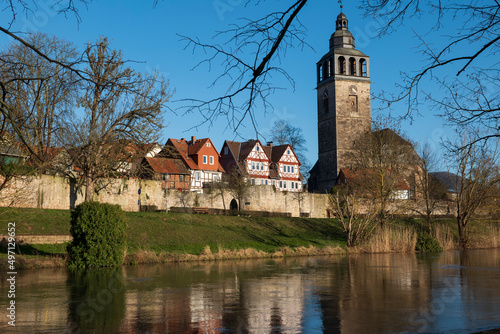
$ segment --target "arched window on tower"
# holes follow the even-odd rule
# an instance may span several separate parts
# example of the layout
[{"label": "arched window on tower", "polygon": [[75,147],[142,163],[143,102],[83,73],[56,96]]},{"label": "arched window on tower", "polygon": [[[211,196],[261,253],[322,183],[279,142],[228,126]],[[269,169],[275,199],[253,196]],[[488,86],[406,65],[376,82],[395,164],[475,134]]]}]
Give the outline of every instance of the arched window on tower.
[{"label": "arched window on tower", "polygon": [[338,59],[339,70],[339,74],[345,75],[346,73],[346,61],[344,57],[342,56],[341,55]]},{"label": "arched window on tower", "polygon": [[327,113],[329,112],[329,99],[328,92],[325,88],[325,91],[323,93],[323,102],[324,112]]},{"label": "arched window on tower", "polygon": [[318,66],[318,82],[321,82],[323,79],[323,66],[324,65],[320,64]]},{"label": "arched window on tower", "polygon": [[349,60],[349,65],[350,73],[348,74],[352,75],[356,75],[356,62],[355,58],[352,58],[352,56]]},{"label": "arched window on tower", "polygon": [[328,60],[326,60],[323,64],[323,69],[324,73],[323,74],[323,78],[325,79],[329,78],[330,74],[329,76],[329,71]]},{"label": "arched window on tower", "polygon": [[360,58],[360,70],[361,76],[366,77],[367,77],[367,63],[366,59],[362,58],[361,60]]}]

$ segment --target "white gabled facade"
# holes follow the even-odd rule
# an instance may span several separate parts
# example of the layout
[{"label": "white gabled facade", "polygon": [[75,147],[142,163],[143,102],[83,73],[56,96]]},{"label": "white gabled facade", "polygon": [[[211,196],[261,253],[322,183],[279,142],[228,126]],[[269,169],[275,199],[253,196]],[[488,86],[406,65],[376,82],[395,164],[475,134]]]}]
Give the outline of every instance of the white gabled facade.
[{"label": "white gabled facade", "polygon": [[264,184],[268,184],[269,180],[269,175],[270,159],[264,150],[261,144],[257,141],[255,145],[250,152],[245,160],[245,167],[250,179],[250,183],[257,185]]},{"label": "white gabled facade", "polygon": [[249,181],[252,185],[264,185],[275,186],[277,190],[286,191],[302,191],[303,188],[301,175],[299,170],[300,162],[290,145],[284,145],[274,146],[270,143],[267,145],[262,145],[259,140],[250,140],[246,142],[241,142],[225,141],[222,150],[221,163],[223,168],[228,172],[235,168],[246,174]]},{"label": "white gabled facade", "polygon": [[302,183],[300,179],[300,170],[299,172],[300,163],[292,148],[288,145],[279,159],[276,163],[276,169],[278,173],[279,177],[279,182],[278,180],[276,186],[279,190],[288,191],[302,191]]}]

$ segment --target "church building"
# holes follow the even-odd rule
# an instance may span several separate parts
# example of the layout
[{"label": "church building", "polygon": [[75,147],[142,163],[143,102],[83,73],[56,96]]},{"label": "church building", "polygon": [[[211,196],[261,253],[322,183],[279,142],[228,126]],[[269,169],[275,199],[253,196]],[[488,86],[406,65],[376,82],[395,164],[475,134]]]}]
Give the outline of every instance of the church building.
[{"label": "church building", "polygon": [[355,40],[348,28],[348,20],[341,7],[341,13],[337,16],[335,32],[331,36],[329,43],[329,50],[317,64],[317,88],[318,138],[318,160],[310,172],[309,191],[322,193],[329,192],[335,184],[340,170],[347,167],[346,155],[352,147],[353,143],[359,135],[371,129],[370,76],[370,61],[368,56],[355,48]]}]

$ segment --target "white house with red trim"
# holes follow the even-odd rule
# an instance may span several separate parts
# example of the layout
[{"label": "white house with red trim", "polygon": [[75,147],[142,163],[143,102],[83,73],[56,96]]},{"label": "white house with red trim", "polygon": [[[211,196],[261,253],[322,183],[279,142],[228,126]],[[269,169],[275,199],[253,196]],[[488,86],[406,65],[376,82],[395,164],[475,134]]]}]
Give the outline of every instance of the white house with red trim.
[{"label": "white house with red trim", "polygon": [[302,191],[302,177],[299,170],[300,162],[290,145],[284,145],[274,146],[270,143],[264,146],[259,140],[251,140],[244,142],[226,141],[221,150],[221,155],[220,162],[224,170],[229,173],[236,168],[246,175],[252,185],[271,185],[282,191]]},{"label": "white house with red trim", "polygon": [[277,146],[270,146],[272,154],[271,156],[273,165],[275,170],[279,176],[276,185],[277,189],[285,191],[302,191],[302,177],[299,170],[300,162],[297,156],[290,145],[281,145]]}]

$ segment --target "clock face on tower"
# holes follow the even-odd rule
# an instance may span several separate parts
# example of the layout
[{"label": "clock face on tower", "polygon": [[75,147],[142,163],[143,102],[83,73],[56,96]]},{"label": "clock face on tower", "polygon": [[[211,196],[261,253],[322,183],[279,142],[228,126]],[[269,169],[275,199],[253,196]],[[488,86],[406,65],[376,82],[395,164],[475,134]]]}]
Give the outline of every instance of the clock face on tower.
[{"label": "clock face on tower", "polygon": [[358,91],[357,87],[355,85],[351,85],[349,88],[349,93],[353,95],[356,95]]}]

